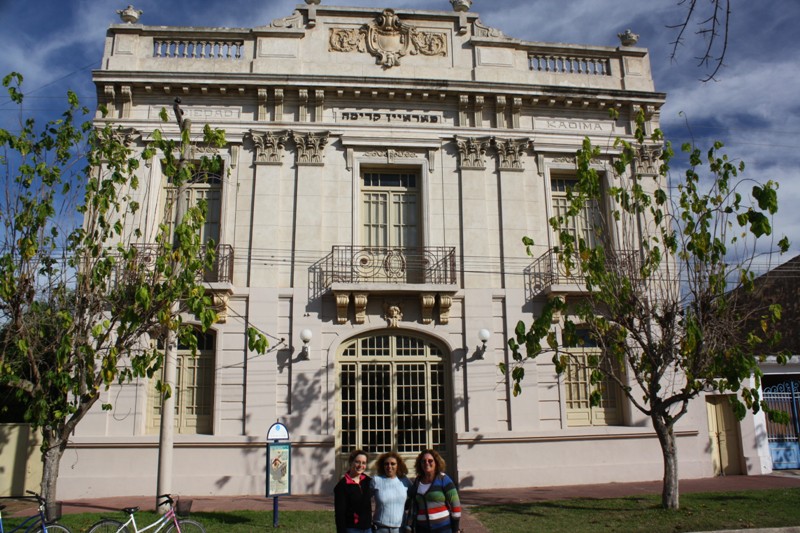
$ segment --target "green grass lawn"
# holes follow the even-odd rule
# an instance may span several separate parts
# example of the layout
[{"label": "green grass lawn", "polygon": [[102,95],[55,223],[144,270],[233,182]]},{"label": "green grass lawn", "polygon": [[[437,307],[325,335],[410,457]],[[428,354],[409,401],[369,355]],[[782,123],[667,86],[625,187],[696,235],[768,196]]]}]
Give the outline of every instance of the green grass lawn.
[{"label": "green grass lawn", "polygon": [[739,492],[684,494],[680,497],[681,509],[675,512],[663,510],[660,506],[660,495],[603,500],[585,499],[540,502],[529,504],[475,507],[470,510],[490,531],[500,533],[528,533],[533,531],[578,533],[589,532],[685,532],[762,527],[800,526],[800,489],[775,489],[771,490]]},{"label": "green grass lawn", "polygon": [[[471,507],[469,511],[494,533],[566,532],[571,533],[596,532],[686,532],[763,527],[800,526],[800,489],[774,489],[743,492],[681,494],[681,509],[674,513],[660,508],[660,497],[656,495],[615,499],[581,499],[508,505]],[[260,511],[240,511],[212,513],[192,513],[192,518],[203,524],[208,533],[225,532],[264,532],[272,529],[272,512]],[[329,511],[281,511],[279,515],[280,530],[307,533],[329,533],[334,531],[333,513]],[[92,524],[103,516],[122,520],[122,513],[65,515],[61,522],[77,533],[86,532]],[[138,521],[142,525],[155,518],[155,514],[142,512]]]}]

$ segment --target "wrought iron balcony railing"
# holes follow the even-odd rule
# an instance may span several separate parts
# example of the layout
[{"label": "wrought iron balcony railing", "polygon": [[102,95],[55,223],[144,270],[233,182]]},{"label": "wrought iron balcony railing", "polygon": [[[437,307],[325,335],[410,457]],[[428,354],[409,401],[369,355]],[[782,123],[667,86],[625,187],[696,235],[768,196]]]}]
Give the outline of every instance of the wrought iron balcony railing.
[{"label": "wrought iron balcony railing", "polygon": [[416,247],[410,248],[333,246],[330,253],[309,268],[312,293],[319,294],[335,283],[356,284],[360,283],[421,284],[453,285],[457,283],[455,261],[455,247]]},{"label": "wrought iron balcony railing", "polygon": [[[232,246],[221,244],[216,247],[215,256],[211,268],[198,272],[198,279],[208,283],[232,283],[233,277],[233,265],[234,255]],[[149,270],[156,259],[159,249],[157,244],[147,243],[149,244],[135,244],[131,247],[136,251],[136,256],[135,265],[127,267],[136,269],[138,271],[145,270]],[[125,266],[119,265],[120,271],[117,278],[124,278],[125,274]]]},{"label": "wrought iron balcony railing", "polygon": [[[527,282],[527,290],[529,298],[543,294],[549,294],[556,293],[561,294],[586,292],[585,277],[581,270],[579,257],[575,257],[572,271],[567,271],[563,263],[559,261],[557,252],[549,250],[527,267],[524,272]],[[610,268],[618,272],[623,273],[630,279],[636,279],[640,277],[638,271],[640,263],[639,252],[635,250],[606,250],[606,261]]]}]

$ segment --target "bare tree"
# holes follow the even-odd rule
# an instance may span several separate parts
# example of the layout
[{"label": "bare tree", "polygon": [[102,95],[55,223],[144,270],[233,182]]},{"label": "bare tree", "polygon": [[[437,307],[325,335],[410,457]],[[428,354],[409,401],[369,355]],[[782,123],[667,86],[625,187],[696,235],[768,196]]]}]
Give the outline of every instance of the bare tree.
[{"label": "bare tree", "polygon": [[708,74],[701,80],[705,82],[714,80],[723,66],[728,47],[730,25],[732,12],[730,0],[707,0],[703,3],[696,0],[679,0],[677,5],[685,7],[686,13],[681,23],[666,26],[677,31],[676,39],[671,42],[672,50],[670,57],[673,61],[677,58],[680,46],[684,45],[687,39],[687,33],[694,27],[694,34],[704,41],[702,54],[697,57],[699,67],[705,68]]}]

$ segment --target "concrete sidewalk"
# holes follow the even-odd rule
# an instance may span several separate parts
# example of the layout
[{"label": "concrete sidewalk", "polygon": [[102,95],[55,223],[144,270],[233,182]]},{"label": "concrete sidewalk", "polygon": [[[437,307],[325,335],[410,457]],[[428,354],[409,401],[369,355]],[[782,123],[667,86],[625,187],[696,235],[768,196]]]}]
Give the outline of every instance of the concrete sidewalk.
[{"label": "concrete sidewalk", "polygon": [[[469,508],[478,505],[494,505],[580,498],[601,499],[661,493],[662,481],[643,482],[506,489],[474,490],[464,489],[459,492],[465,509],[461,527],[469,533],[488,533],[477,520],[470,516]],[[681,480],[680,493],[742,491],[800,487],[800,470],[791,470],[760,476],[734,476]],[[183,495],[183,499],[193,499],[192,512],[220,512],[236,510],[272,511],[274,501],[258,495],[233,497],[227,496],[195,496]],[[127,506],[138,506],[144,509],[154,509],[153,496],[141,497],[119,497],[82,500],[68,500],[63,502],[63,514],[88,512],[113,513]],[[333,510],[333,497],[327,495],[301,495],[280,497],[279,510]],[[748,530],[752,532],[780,531],[800,533],[800,527],[775,530]]]}]

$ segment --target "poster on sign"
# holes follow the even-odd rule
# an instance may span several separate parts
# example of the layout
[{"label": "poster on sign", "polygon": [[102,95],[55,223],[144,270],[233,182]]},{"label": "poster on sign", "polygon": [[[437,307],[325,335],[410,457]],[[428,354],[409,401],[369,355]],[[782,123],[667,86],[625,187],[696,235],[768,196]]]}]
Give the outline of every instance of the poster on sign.
[{"label": "poster on sign", "polygon": [[268,443],[267,448],[267,497],[273,497],[286,495],[290,495],[291,461],[291,444],[287,442],[280,443]]}]

